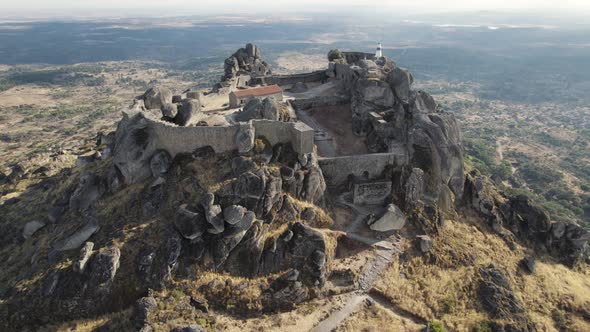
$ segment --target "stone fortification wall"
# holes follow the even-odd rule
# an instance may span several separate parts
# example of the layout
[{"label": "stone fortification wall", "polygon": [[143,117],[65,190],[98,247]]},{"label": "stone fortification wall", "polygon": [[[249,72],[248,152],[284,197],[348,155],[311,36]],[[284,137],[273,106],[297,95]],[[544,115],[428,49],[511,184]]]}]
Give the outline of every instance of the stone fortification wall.
[{"label": "stone fortification wall", "polygon": [[406,152],[398,151],[400,152],[356,155],[328,158],[319,158],[319,164],[322,170],[327,186],[334,187],[345,185],[348,183],[349,175],[353,174],[358,177],[362,177],[366,175],[370,178],[380,177],[387,166],[391,166],[395,167],[405,165],[409,162]]},{"label": "stone fortification wall", "polygon": [[357,52],[342,52],[342,53],[348,64],[356,64],[360,61],[365,59],[370,60],[375,60],[376,58],[375,54],[373,53]]},{"label": "stone fortification wall", "polygon": [[327,79],[326,72],[325,70],[313,71],[315,72],[297,74],[287,75],[273,75],[264,77],[264,82],[267,84],[277,84],[282,86],[285,85],[291,85],[300,82],[307,83],[322,82]]},{"label": "stone fortification wall", "polygon": [[314,131],[312,128],[301,122],[284,122],[268,120],[253,120],[252,124],[254,127],[256,136],[264,136],[271,144],[284,143],[291,143],[295,151],[301,154],[311,153],[313,151],[314,139]]},{"label": "stone fortification wall", "polygon": [[180,153],[184,153],[191,152],[198,148],[206,146],[211,146],[218,153],[230,151],[238,148],[234,141],[240,126],[230,126],[208,127],[204,126],[194,127],[182,127],[156,120],[150,119],[153,130],[156,137],[156,148],[168,151],[172,157]]},{"label": "stone fortification wall", "polygon": [[313,153],[314,135],[313,129],[301,122],[285,122],[266,120],[253,120],[249,123],[241,123],[229,126],[206,126],[184,127],[149,117],[145,117],[146,125],[152,130],[155,136],[155,148],[168,151],[172,157],[180,153],[189,153],[200,147],[210,146],[219,153],[238,149],[236,137],[241,128],[245,129],[253,128],[255,136],[264,136],[271,144],[284,143],[291,143],[295,151],[301,154]]},{"label": "stone fortification wall", "polygon": [[295,99],[290,101],[291,105],[298,110],[305,110],[313,108],[328,106],[343,105],[350,103],[350,97],[336,96],[319,96],[310,98],[302,99]]}]

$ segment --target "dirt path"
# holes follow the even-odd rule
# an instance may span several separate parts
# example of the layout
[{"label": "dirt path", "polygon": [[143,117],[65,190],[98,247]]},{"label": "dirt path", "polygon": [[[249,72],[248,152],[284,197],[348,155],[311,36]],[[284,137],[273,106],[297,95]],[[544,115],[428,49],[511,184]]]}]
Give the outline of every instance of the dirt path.
[{"label": "dirt path", "polygon": [[[368,293],[372,288],[374,283],[377,279],[390,264],[393,260],[394,256],[402,252],[401,247],[402,239],[399,235],[394,235],[384,240],[380,240],[361,235],[356,233],[362,225],[367,214],[375,212],[375,207],[368,207],[355,205],[347,202],[346,195],[342,195],[337,198],[337,203],[351,208],[354,212],[355,218],[347,228],[346,232],[346,236],[352,239],[372,246],[375,250],[373,257],[364,267],[361,275],[358,280],[357,290],[351,293],[344,306],[331,314],[312,329],[313,332],[327,332],[336,329],[342,322],[353,314],[359,308],[360,304],[372,298]],[[416,323],[407,313],[398,311],[392,304],[382,305],[393,314],[403,320],[409,320]],[[376,302],[386,302],[381,299],[372,299]]]}]

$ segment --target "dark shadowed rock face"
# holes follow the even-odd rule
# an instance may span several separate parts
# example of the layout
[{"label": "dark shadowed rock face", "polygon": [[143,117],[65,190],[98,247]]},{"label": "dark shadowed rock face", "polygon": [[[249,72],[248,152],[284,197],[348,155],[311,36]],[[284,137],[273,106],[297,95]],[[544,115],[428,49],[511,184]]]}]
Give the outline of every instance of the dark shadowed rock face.
[{"label": "dark shadowed rock face", "polygon": [[73,210],[83,211],[87,209],[104,194],[106,190],[106,186],[102,179],[94,173],[86,172],[81,175],[79,181],[78,185],[70,198],[70,209]]}]

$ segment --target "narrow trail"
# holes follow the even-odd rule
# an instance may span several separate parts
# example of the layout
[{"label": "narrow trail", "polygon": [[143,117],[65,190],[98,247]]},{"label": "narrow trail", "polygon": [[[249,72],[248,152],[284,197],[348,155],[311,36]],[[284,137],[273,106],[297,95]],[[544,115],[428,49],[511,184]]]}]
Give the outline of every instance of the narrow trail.
[{"label": "narrow trail", "polygon": [[351,293],[344,306],[330,314],[329,316],[317,324],[311,331],[316,332],[327,332],[332,331],[337,328],[340,324],[354,313],[364,301],[372,300],[382,305],[395,316],[413,323],[421,324],[422,322],[416,319],[410,314],[404,311],[399,310],[392,304],[381,298],[374,298],[370,293],[374,283],[393,260],[394,256],[401,253],[402,236],[394,235],[384,240],[380,240],[364,236],[356,233],[363,224],[365,217],[370,213],[374,212],[374,207],[369,207],[359,206],[349,203],[344,194],[337,198],[337,204],[343,205],[352,209],[355,215],[353,220],[346,229],[346,236],[356,241],[370,245],[375,249],[373,257],[364,267],[362,273],[358,279],[357,290]]}]

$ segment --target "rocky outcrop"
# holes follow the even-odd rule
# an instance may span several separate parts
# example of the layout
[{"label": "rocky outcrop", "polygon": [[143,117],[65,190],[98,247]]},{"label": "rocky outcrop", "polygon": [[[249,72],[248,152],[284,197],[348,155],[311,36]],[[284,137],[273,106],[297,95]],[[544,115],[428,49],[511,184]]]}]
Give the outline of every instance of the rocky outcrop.
[{"label": "rocky outcrop", "polygon": [[74,272],[81,273],[79,274],[84,273],[86,267],[89,260],[92,255],[94,246],[94,242],[86,242],[80,251],[80,254],[78,259],[72,265]]},{"label": "rocky outcrop", "polygon": [[47,225],[46,224],[46,223],[42,221],[36,220],[32,221],[31,221],[26,224],[25,225],[22,232],[22,236],[25,240],[29,238],[39,230]]},{"label": "rocky outcrop", "polygon": [[247,44],[245,48],[241,48],[234,53],[231,57],[227,58],[224,62],[224,72],[223,81],[227,81],[241,74],[248,74],[256,76],[265,76],[271,74],[270,66],[263,60],[260,49],[255,44]]},{"label": "rocky outcrop", "polygon": [[175,115],[173,122],[180,126],[187,126],[197,123],[205,117],[201,110],[201,102],[197,99],[184,99],[178,104],[176,117]]},{"label": "rocky outcrop", "polygon": [[119,123],[117,128],[113,158],[113,163],[115,174],[120,175],[122,181],[127,184],[135,183],[148,178],[151,176],[150,161],[156,150],[155,144],[156,139],[154,131],[148,125],[147,121],[142,113],[138,113],[130,117],[126,115]]},{"label": "rocky outcrop", "polygon": [[501,270],[500,270],[492,264],[486,267],[480,267],[479,271],[481,277],[477,291],[479,299],[484,309],[490,313],[493,318],[506,321],[512,331],[535,331],[526,315],[526,311],[522,302],[514,293],[509,281]]},{"label": "rocky outcrop", "polygon": [[265,98],[261,100],[257,98],[253,98],[248,101],[241,112],[237,113],[236,120],[240,122],[246,122],[253,119],[264,119],[276,121],[289,121],[289,117],[286,117],[287,112],[280,111],[283,106],[274,98]]},{"label": "rocky outcrop", "polygon": [[562,222],[552,222],[548,213],[539,205],[526,196],[505,197],[496,191],[495,187],[485,177],[468,174],[465,181],[465,188],[464,203],[478,212],[489,222],[491,227],[500,234],[504,234],[506,229],[518,239],[531,246],[547,250],[564,263],[571,266],[590,260],[590,232],[575,224]]},{"label": "rocky outcrop", "polygon": [[308,298],[308,291],[299,280],[300,272],[295,269],[291,269],[280,276],[270,285],[269,289],[264,292],[262,296],[262,302],[264,307],[276,310],[290,310]]},{"label": "rocky outcrop", "polygon": [[146,91],[143,95],[137,98],[143,100],[143,103],[146,109],[160,109],[166,105],[172,103],[172,93],[169,89],[161,87],[152,87]]},{"label": "rocky outcrop", "polygon": [[[460,129],[453,114],[440,110],[432,96],[423,91],[412,91],[413,77],[408,71],[399,67],[388,58],[355,61],[356,67],[336,63],[332,66],[335,78],[341,81],[344,92],[351,95],[352,129],[356,135],[367,137],[368,148],[372,152],[405,152],[409,158],[407,166],[423,170],[421,198],[430,201],[442,201],[445,206],[452,205],[455,199],[460,199],[463,194],[464,175],[463,164],[463,152]],[[411,208],[416,197],[408,197],[409,201],[407,208]],[[414,183],[412,196],[418,194],[418,184]],[[413,176],[412,181],[420,180]]]}]

